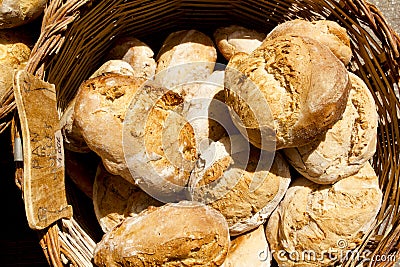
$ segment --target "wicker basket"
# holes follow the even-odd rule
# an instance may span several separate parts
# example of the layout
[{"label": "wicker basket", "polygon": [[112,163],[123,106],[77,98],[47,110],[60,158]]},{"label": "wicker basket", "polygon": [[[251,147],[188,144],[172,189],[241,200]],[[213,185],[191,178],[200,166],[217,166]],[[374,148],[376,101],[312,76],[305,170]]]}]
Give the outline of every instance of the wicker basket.
[{"label": "wicker basket", "polygon": [[[399,259],[400,221],[399,208],[400,198],[400,150],[399,146],[400,134],[399,123],[400,105],[398,92],[399,82],[399,58],[400,38],[389,26],[378,9],[362,0],[276,0],[272,1],[250,0],[245,1],[231,0],[212,1],[208,0],[138,0],[134,1],[120,0],[67,0],[51,0],[45,14],[40,37],[33,51],[27,67],[29,72],[46,81],[56,85],[59,112],[62,112],[74,95],[81,82],[85,79],[98,67],[102,60],[102,56],[115,37],[130,34],[156,46],[167,33],[179,29],[195,28],[210,34],[215,27],[234,23],[267,32],[280,22],[294,18],[317,19],[326,18],[337,22],[348,30],[354,55],[349,68],[365,81],[375,98],[379,112],[378,146],[376,155],[373,160],[373,165],[379,177],[384,196],[382,208],[374,225],[359,248],[373,251],[370,257],[395,253]],[[80,216],[75,205],[73,219],[59,221],[48,228],[40,232],[42,248],[51,266],[62,266],[69,263],[78,266],[91,266],[92,254],[97,237],[86,218]],[[14,103],[11,94],[0,112],[0,120],[14,109]],[[359,263],[357,258],[349,259],[342,266],[355,266]],[[394,262],[371,262],[367,264],[379,266],[393,265]],[[18,167],[16,180],[21,179],[23,170]],[[68,194],[77,194],[73,188]]]}]

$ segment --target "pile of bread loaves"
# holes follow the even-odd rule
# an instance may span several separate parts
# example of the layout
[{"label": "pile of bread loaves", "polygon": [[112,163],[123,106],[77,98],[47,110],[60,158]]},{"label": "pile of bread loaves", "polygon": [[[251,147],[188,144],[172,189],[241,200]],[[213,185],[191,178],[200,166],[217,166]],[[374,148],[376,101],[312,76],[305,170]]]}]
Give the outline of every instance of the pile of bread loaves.
[{"label": "pile of bread loaves", "polygon": [[[214,40],[198,30],[184,30],[172,33],[165,40],[156,57],[150,47],[135,38],[127,37],[118,40],[107,53],[107,61],[88,79],[82,83],[75,98],[63,114],[61,125],[65,141],[67,173],[93,201],[97,219],[105,234],[94,251],[94,264],[102,266],[270,266],[272,256],[279,266],[330,266],[344,258],[349,250],[356,248],[373,225],[381,204],[382,195],[375,172],[370,163],[376,147],[378,117],[373,96],[363,81],[347,69],[352,53],[347,32],[335,22],[324,20],[317,21],[293,20],[279,25],[266,35],[237,25],[215,29]],[[229,62],[225,68],[216,63],[218,52]],[[89,165],[83,158],[92,158]]]}]

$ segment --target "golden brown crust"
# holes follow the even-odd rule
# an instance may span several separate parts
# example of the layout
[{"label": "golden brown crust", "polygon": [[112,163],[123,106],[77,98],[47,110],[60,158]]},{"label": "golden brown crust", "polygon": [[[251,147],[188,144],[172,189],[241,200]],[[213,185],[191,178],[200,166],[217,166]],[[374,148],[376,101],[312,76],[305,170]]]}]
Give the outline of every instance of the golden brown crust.
[{"label": "golden brown crust", "polygon": [[[270,136],[273,127],[276,133],[276,149],[299,146],[309,143],[332,126],[341,116],[346,105],[350,84],[347,71],[342,63],[324,46],[310,38],[293,36],[279,36],[274,39],[267,39],[251,55],[237,54],[229,62],[225,80],[226,96],[226,102],[239,117],[241,121],[233,120],[242,132],[247,132],[250,141],[255,145],[261,147],[260,132]],[[270,110],[270,114],[266,114],[266,110]],[[241,79],[239,75],[244,75]]]},{"label": "golden brown crust", "polygon": [[378,117],[375,104],[374,99],[368,88],[362,80],[352,73],[349,73],[352,86],[345,111],[341,119],[337,122],[322,136],[318,138],[310,144],[296,148],[285,149],[284,152],[292,166],[293,166],[305,177],[317,183],[324,184],[330,184],[356,173],[363,165],[367,161],[374,155],[376,149]]},{"label": "golden brown crust", "polygon": [[[378,179],[370,164],[366,163],[357,174],[341,180],[333,185],[318,185],[304,178],[297,179],[287,192],[284,199],[270,217],[266,229],[266,235],[278,264],[285,264],[285,266],[331,266],[343,256],[347,256],[346,251],[354,248],[361,243],[362,237],[370,228],[381,206],[382,194],[378,184]],[[315,253],[311,259],[301,257],[304,251]],[[329,255],[328,251],[337,251],[333,255]],[[290,258],[289,253],[300,256]]]},{"label": "golden brown crust", "polygon": [[95,177],[93,187],[93,204],[96,217],[103,231],[106,233],[112,230],[115,226],[119,224],[126,218],[130,216],[135,216],[146,209],[151,206],[161,206],[162,204],[144,192],[138,187],[130,183],[121,177],[116,175],[113,175],[107,172],[102,164],[99,164]]},{"label": "golden brown crust", "polygon": [[295,35],[302,36],[314,39],[318,41],[323,45],[329,48],[334,55],[346,65],[351,61],[352,53],[350,46],[350,39],[347,34],[346,29],[342,27],[336,22],[327,20],[319,20],[310,22],[302,19],[296,19],[294,20],[288,21],[277,26],[269,33],[267,38],[274,38],[285,35]]},{"label": "golden brown crust", "polygon": [[227,224],[223,216],[213,209],[199,203],[183,201],[176,204],[168,204],[161,207],[147,210],[134,217],[127,218],[124,222],[105,235],[94,251],[94,263],[99,266],[156,266],[164,267],[181,266],[220,266],[226,258],[229,245],[229,236]]},{"label": "golden brown crust", "polygon": [[0,29],[11,28],[19,26],[27,23],[33,20],[42,14],[44,10],[45,6],[47,2],[46,0],[15,0],[11,1],[0,1]]},{"label": "golden brown crust", "polygon": [[79,130],[82,134],[89,148],[100,156],[107,170],[113,174],[120,175],[129,181],[133,182],[131,175],[127,167],[125,162],[122,144],[122,131],[125,113],[134,95],[143,82],[143,80],[118,74],[107,73],[103,76],[99,76],[85,81],[81,86],[76,97],[74,112],[76,123]]}]

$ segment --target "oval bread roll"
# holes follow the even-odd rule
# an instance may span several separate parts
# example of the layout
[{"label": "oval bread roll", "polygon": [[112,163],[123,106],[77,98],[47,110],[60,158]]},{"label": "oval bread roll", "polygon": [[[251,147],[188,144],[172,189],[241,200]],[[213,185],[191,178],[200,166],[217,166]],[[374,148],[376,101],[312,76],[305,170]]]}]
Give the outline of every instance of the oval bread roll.
[{"label": "oval bread roll", "polygon": [[250,142],[258,148],[270,150],[292,147],[308,144],[331,127],[343,114],[351,85],[346,68],[328,49],[315,40],[306,37],[288,36],[280,36],[273,39],[266,39],[259,48],[249,55],[238,53],[231,59],[225,72],[225,83],[226,101],[231,110],[235,115],[233,119],[235,124],[243,134],[247,134]]},{"label": "oval bread roll", "polygon": [[122,131],[125,113],[134,95],[142,84],[144,80],[118,74],[109,73],[85,81],[80,87],[77,94],[74,109],[74,117],[79,131],[83,136],[89,148],[101,157],[105,167],[112,174],[120,175],[132,183],[135,183],[126,164],[123,151],[122,136]]},{"label": "oval bread roll", "polygon": [[268,243],[265,236],[264,225],[260,225],[257,229],[239,236],[234,239],[231,243],[229,250],[228,255],[222,266],[223,267],[270,267],[272,258]]},{"label": "oval bread roll", "polygon": [[185,87],[186,84],[201,81],[205,81],[213,72],[217,57],[217,52],[211,39],[203,33],[196,30],[184,30],[172,33],[166,38],[157,56],[157,66],[155,79],[163,86],[167,88],[175,91],[181,94],[185,97],[186,93],[194,84],[189,85],[189,89]]},{"label": "oval bread roll", "polygon": [[254,147],[250,147],[248,151],[238,143],[247,142],[243,137],[237,135],[232,137],[225,137],[211,145],[201,156],[196,166],[191,175],[189,185],[192,199],[201,202],[206,203],[223,214],[227,220],[229,227],[231,236],[238,235],[255,228],[264,223],[266,219],[276,207],[285,194],[290,182],[290,174],[288,165],[281,155],[277,153],[273,161],[273,155],[269,154],[261,154],[261,151]]},{"label": "oval bread roll", "polygon": [[150,47],[146,44],[139,40],[135,38],[129,37],[125,37],[127,38],[122,38],[117,41],[109,52],[107,57],[111,59],[120,59],[128,63],[132,66],[135,77],[140,78],[152,80],[154,78],[156,67],[156,63],[154,59],[154,53]]},{"label": "oval bread roll", "polygon": [[16,27],[27,23],[33,20],[38,17],[43,13],[45,6],[47,2],[46,0],[2,0],[0,3],[0,29]]},{"label": "oval bread roll", "polygon": [[309,144],[301,147],[284,149],[284,152],[290,164],[305,177],[316,183],[323,184],[331,184],[341,179],[357,173],[362,166],[374,155],[376,148],[377,136],[378,116],[373,96],[364,82],[354,74],[349,73],[352,86],[345,111],[341,119],[337,122],[321,137]]},{"label": "oval bread roll", "polygon": [[350,39],[347,34],[346,29],[342,27],[337,23],[333,21],[327,20],[319,20],[310,22],[300,19],[297,19],[285,22],[277,26],[268,34],[267,38],[273,38],[284,35],[298,35],[307,37],[312,38],[318,41],[322,44],[328,47],[335,56],[339,59],[346,65],[349,63],[352,56],[352,52],[350,46]]},{"label": "oval bread roll", "polygon": [[[65,110],[60,120],[60,125],[61,129],[64,139],[64,147],[69,150],[74,152],[85,153],[89,152],[90,150],[85,141],[81,133],[76,124],[74,108],[75,108],[76,97],[69,104]],[[104,75],[107,73],[114,73],[129,76],[133,76],[134,73],[132,68],[127,62],[120,60],[111,60],[106,62],[95,71],[89,78],[93,78]]]},{"label": "oval bread roll", "polygon": [[138,187],[130,183],[121,177],[119,176],[108,173],[100,163],[95,176],[93,187],[93,203],[96,216],[103,231],[106,233],[110,231],[127,217],[135,216],[146,209],[151,206],[161,206],[162,203],[159,202],[144,192]]},{"label": "oval bread roll", "polygon": [[256,32],[258,31],[248,29],[244,27],[236,25],[230,25],[232,26],[218,28],[214,33],[214,38],[217,46],[222,55],[228,60],[235,54],[239,52],[243,52],[249,54],[261,45],[261,44],[266,37],[265,33]]},{"label": "oval bread roll", "polygon": [[[366,163],[357,174],[343,179],[332,185],[318,185],[304,178],[297,179],[288,190],[283,200],[271,216],[266,227],[266,235],[275,259],[280,266],[333,266],[336,261],[340,260],[342,256],[346,256],[347,251],[354,248],[362,242],[362,237],[372,225],[381,206],[382,194],[378,184],[378,179],[370,164]],[[309,251],[314,254],[302,257],[304,251]]]},{"label": "oval bread roll", "polygon": [[227,224],[223,216],[211,208],[199,203],[184,201],[176,204],[168,204],[161,207],[148,209],[137,216],[128,218],[104,236],[101,242],[97,244],[94,253],[94,263],[98,266],[114,267],[119,266],[141,266],[145,267],[156,266],[164,267],[175,266],[220,266],[226,258],[229,245],[229,234]]}]

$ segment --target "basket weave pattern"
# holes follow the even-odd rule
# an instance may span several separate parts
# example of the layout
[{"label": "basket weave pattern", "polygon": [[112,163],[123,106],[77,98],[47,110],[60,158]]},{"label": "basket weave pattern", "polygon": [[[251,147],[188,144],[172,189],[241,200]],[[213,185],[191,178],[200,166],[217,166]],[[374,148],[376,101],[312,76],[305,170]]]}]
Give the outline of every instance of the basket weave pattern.
[{"label": "basket weave pattern", "polygon": [[[381,13],[375,6],[367,3],[363,0],[308,0],[248,1],[224,0],[220,1],[168,0],[140,0],[136,1],[110,0],[106,1],[72,0],[67,1],[53,0],[49,4],[44,17],[41,33],[27,66],[28,72],[56,85],[58,106],[61,114],[75,94],[81,82],[89,76],[99,65],[104,53],[116,37],[128,34],[140,38],[155,39],[163,33],[185,28],[196,28],[210,33],[217,26],[239,24],[268,33],[275,26],[283,21],[296,18],[313,19],[329,19],[337,22],[348,31],[354,56],[350,65],[351,70],[363,79],[373,94],[377,105],[379,116],[378,141],[377,152],[373,160],[373,166],[379,178],[380,186],[384,193],[383,204],[374,226],[359,248],[374,251],[371,256],[389,254],[399,249],[400,231],[400,217],[398,208],[400,202],[399,181],[400,175],[399,130],[400,104],[398,91],[399,81],[400,38],[388,25]],[[81,224],[74,219],[58,222],[41,233],[41,246],[51,266],[61,266],[68,262],[78,266],[91,266],[92,253],[95,243]],[[6,117],[12,112],[15,106],[11,92],[6,101],[0,103],[0,126],[8,124]],[[357,259],[349,259],[343,266],[357,266]],[[389,263],[370,262],[371,265],[384,266]],[[19,169],[17,179],[21,179],[23,170]]]}]

